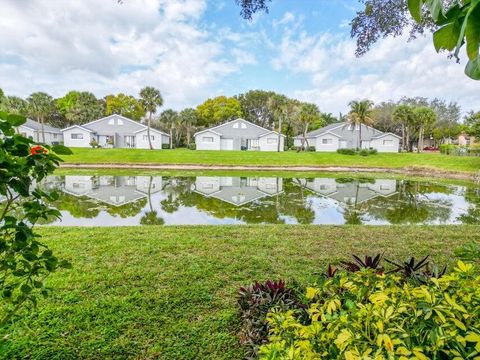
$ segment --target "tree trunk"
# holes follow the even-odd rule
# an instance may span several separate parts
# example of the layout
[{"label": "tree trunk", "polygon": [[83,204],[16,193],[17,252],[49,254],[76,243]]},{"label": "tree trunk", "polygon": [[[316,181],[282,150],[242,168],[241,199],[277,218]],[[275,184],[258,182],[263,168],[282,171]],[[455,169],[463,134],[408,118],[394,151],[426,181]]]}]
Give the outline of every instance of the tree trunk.
[{"label": "tree trunk", "polygon": [[147,134],[149,145],[150,150],[153,150],[153,146],[151,140],[150,131],[151,123],[152,111],[151,113],[150,111],[149,116],[147,123]]},{"label": "tree trunk", "polygon": [[170,139],[170,149],[173,149],[173,127],[171,126],[169,131]]},{"label": "tree trunk", "polygon": [[405,141],[406,143],[405,134],[405,125],[406,124],[402,123],[402,149],[404,152],[406,148],[405,147]]},{"label": "tree trunk", "polygon": [[44,124],[44,118],[42,117],[40,118],[41,122],[41,126],[42,140],[43,144],[45,144],[45,139]]},{"label": "tree trunk", "polygon": [[361,133],[362,125],[360,122],[359,127],[359,147],[361,151],[362,148],[362,135]]},{"label": "tree trunk", "polygon": [[280,115],[279,119],[278,136],[277,152],[280,152],[281,150],[281,135],[282,123],[282,119]]},{"label": "tree trunk", "polygon": [[410,152],[411,151],[410,146],[410,135],[409,131],[410,132],[408,128],[406,130],[406,146],[407,152]]},{"label": "tree trunk", "polygon": [[190,146],[190,130],[188,127],[186,131],[187,143],[187,147]]},{"label": "tree trunk", "polygon": [[417,153],[420,153],[421,150],[423,150],[423,141],[424,143],[423,137],[424,129],[423,124],[420,128],[419,133],[419,135],[417,147]]}]

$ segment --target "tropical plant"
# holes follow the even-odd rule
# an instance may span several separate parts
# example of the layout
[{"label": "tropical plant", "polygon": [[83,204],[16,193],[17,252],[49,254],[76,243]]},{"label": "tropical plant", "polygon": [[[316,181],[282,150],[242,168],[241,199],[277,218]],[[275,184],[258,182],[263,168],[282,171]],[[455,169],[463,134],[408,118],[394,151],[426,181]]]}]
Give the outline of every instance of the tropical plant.
[{"label": "tropical plant", "polygon": [[55,100],[55,104],[58,111],[66,120],[66,125],[83,124],[102,117],[105,113],[104,105],[101,101],[97,99],[93,93],[89,92],[70,91],[64,96]]},{"label": "tropical plant", "polygon": [[[50,115],[54,108],[54,102],[52,97],[46,93],[42,92],[37,92],[32,94],[27,98],[28,106],[28,114],[40,123],[41,125],[42,143],[45,143],[45,139],[44,124],[46,119]],[[37,141],[40,141],[37,132]]]},{"label": "tropical plant", "polygon": [[353,262],[341,261],[341,265],[348,271],[352,272],[356,272],[365,269],[371,269],[376,271],[379,273],[383,273],[383,267],[381,266],[381,262],[383,258],[383,254],[378,254],[374,257],[366,255],[363,260],[358,256],[353,254],[352,256],[354,260]]},{"label": "tropical plant", "polygon": [[300,106],[295,118],[294,119],[295,123],[294,123],[297,130],[300,134],[302,138],[301,143],[299,150],[304,150],[308,149],[309,145],[307,137],[307,132],[308,134],[310,124],[317,122],[321,120],[320,112],[316,104],[309,103],[302,103]]},{"label": "tropical plant", "polygon": [[178,120],[179,116],[178,112],[171,109],[167,109],[161,113],[159,120],[163,127],[165,127],[169,133],[170,137],[169,149],[173,149],[173,141],[174,133],[175,129],[178,124]]},{"label": "tropical plant", "polygon": [[422,284],[405,280],[396,274],[378,274],[373,270],[342,273],[330,278],[320,278],[318,283],[306,289],[306,298],[308,302],[308,320],[303,319],[293,311],[272,310],[267,316],[270,331],[269,342],[260,347],[260,359],[267,359],[358,359],[465,359],[478,357],[480,350],[480,320],[477,314],[480,307],[480,277],[473,265],[459,261],[453,273],[429,280]]},{"label": "tropical plant", "polygon": [[358,143],[360,150],[362,147],[362,126],[369,126],[373,125],[372,111],[373,109],[373,102],[366,99],[359,101],[354,100],[349,103],[350,108],[350,112],[347,116],[347,123],[351,125],[352,131],[358,129]]},{"label": "tropical plant", "polygon": [[436,115],[435,111],[428,107],[419,107],[414,109],[413,113],[414,115],[414,122],[418,129],[418,139],[417,152],[423,150],[425,128],[429,128],[436,120]]},{"label": "tropical plant", "polygon": [[163,105],[163,99],[159,90],[150,86],[148,86],[141,89],[140,92],[141,103],[144,109],[148,112],[147,125],[147,135],[150,149],[154,149],[151,140],[150,131],[152,119],[153,114],[156,113],[157,109]]},{"label": "tropical plant", "polygon": [[186,143],[187,147],[190,147],[192,133],[195,131],[197,122],[197,118],[195,109],[191,108],[187,108],[183,110],[182,110],[179,115],[180,121],[182,127],[185,132],[186,139]]},{"label": "tropical plant", "polygon": [[232,120],[241,117],[242,113],[240,102],[236,98],[223,96],[219,96],[212,99],[208,99],[203,103],[197,106],[196,111],[198,121],[199,125],[206,126],[216,125],[222,122]]},{"label": "tropical plant", "polygon": [[410,149],[410,128],[414,120],[414,115],[413,108],[409,105],[403,104],[396,107],[393,112],[392,117],[395,122],[401,125],[402,137],[402,150],[407,151]]},{"label": "tropical plant", "polygon": [[467,244],[455,250],[455,256],[456,256],[465,261],[480,261],[480,243],[478,242],[472,241]]},{"label": "tropical plant", "polygon": [[145,116],[146,112],[145,108],[143,106],[141,101],[130,95],[126,95],[121,93],[116,95],[109,95],[105,97],[105,114],[108,115],[116,114],[121,115],[134,120],[139,121]]},{"label": "tropical plant", "polygon": [[[0,255],[0,327],[11,321],[13,316],[21,309],[28,305],[35,306],[39,295],[48,296],[48,291],[44,282],[48,275],[60,268],[70,266],[68,262],[57,259],[46,245],[39,241],[39,236],[34,230],[34,226],[41,220],[60,217],[60,212],[56,209],[48,206],[47,202],[55,201],[59,196],[55,193],[49,193],[42,190],[37,186],[40,181],[53,172],[62,160],[56,155],[71,154],[69,150],[62,146],[35,145],[33,141],[22,136],[15,131],[15,127],[22,125],[27,120],[21,116],[0,112],[0,188]],[[37,95],[32,100],[37,107]]]}]

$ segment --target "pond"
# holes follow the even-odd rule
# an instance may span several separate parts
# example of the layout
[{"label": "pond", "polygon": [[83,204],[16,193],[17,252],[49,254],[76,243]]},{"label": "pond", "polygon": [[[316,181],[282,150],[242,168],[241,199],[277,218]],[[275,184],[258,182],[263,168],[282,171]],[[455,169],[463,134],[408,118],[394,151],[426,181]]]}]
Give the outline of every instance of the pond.
[{"label": "pond", "polygon": [[315,178],[295,177],[288,178],[261,176],[240,177],[236,176],[113,176],[81,175],[51,176],[41,185],[48,189],[57,189],[60,196],[53,204],[62,212],[62,219],[45,221],[44,225],[77,226],[119,226],[128,225],[243,224],[366,224],[378,225],[399,224],[480,224],[480,189],[474,185],[455,185],[441,182],[415,181],[407,179],[331,177],[321,174]]}]

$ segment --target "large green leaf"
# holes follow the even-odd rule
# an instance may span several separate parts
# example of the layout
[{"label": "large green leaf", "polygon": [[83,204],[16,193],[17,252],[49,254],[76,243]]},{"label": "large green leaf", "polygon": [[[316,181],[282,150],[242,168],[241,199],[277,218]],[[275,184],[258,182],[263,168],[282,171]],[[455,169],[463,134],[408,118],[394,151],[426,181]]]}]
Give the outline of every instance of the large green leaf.
[{"label": "large green leaf", "polygon": [[67,147],[62,145],[55,145],[53,146],[52,147],[52,151],[59,155],[70,155],[74,153]]},{"label": "large green leaf", "polygon": [[467,45],[466,46],[467,50],[467,54],[470,60],[474,60],[479,54],[480,38],[480,5],[477,5],[472,11],[469,16],[467,21],[465,33]]},{"label": "large green leaf", "polygon": [[461,29],[457,21],[444,26],[438,30],[433,34],[433,40],[435,48],[438,53],[441,49],[445,49],[451,51],[456,48],[461,32]]},{"label": "large green leaf", "polygon": [[422,17],[421,8],[422,10],[423,0],[408,0],[408,7],[410,12],[412,16],[417,22],[421,22]]},{"label": "large green leaf", "polygon": [[480,56],[477,56],[477,58],[473,60],[469,60],[469,61],[466,66],[465,70],[465,74],[471,78],[475,80],[480,80]]},{"label": "large green leaf", "polygon": [[25,123],[26,122],[26,118],[23,116],[14,114],[10,114],[7,116],[7,120],[12,126],[16,127],[21,125]]}]

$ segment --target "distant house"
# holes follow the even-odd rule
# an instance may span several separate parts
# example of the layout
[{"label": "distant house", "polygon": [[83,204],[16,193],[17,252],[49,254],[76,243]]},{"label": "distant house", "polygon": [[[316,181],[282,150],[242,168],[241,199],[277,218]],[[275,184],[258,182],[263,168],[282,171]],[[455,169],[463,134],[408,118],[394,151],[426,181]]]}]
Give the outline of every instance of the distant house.
[{"label": "distant house", "polygon": [[[149,144],[147,130],[147,126],[123,116],[114,114],[82,125],[74,125],[61,130],[63,134],[64,141],[64,145],[68,147],[91,147],[91,142],[96,142],[99,146],[109,148],[128,148],[149,149]],[[163,144],[169,144],[169,135],[161,131],[151,128],[150,133],[151,141],[154,149],[161,149]]]},{"label": "distant house", "polygon": [[[43,142],[42,130],[42,126],[39,122],[29,119],[25,123],[21,125],[17,128],[17,132],[25,137],[29,138],[37,142]],[[49,145],[55,145],[61,143],[63,140],[63,136],[61,130],[46,124],[44,124],[45,143]]]},{"label": "distant house", "polygon": [[[304,145],[315,147],[315,151],[334,152],[341,148],[352,148],[350,149],[360,148],[359,140],[359,135],[360,127],[348,124],[347,122],[341,122],[332,124],[308,133],[306,137],[308,144]],[[362,140],[361,148],[371,148],[375,149],[379,152],[398,152],[401,138],[393,133],[385,133],[366,125],[362,125],[362,132],[361,130]],[[294,138],[294,145],[298,147],[302,146],[302,136],[299,135]]]},{"label": "distant house", "polygon": [[458,135],[457,141],[459,146],[468,146],[474,143],[475,141],[475,137],[473,136],[471,136],[465,133],[462,133]]},{"label": "distant house", "polygon": [[[198,132],[194,134],[196,146],[196,150],[244,150],[267,151],[277,151],[279,138],[278,132],[272,131],[252,123],[241,118]],[[284,151],[284,141],[285,135],[280,135],[280,151]]]}]

